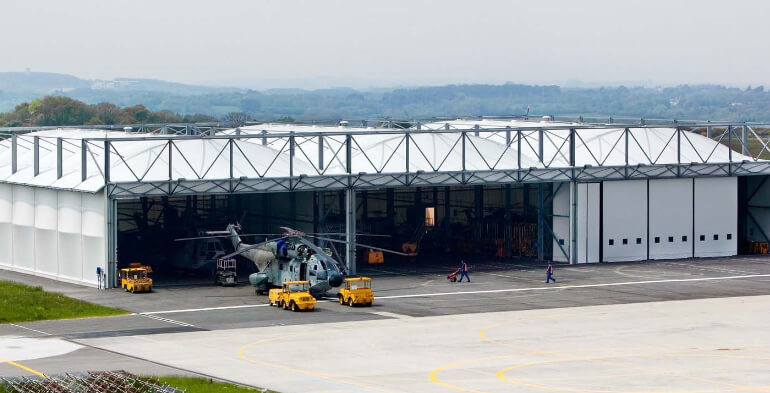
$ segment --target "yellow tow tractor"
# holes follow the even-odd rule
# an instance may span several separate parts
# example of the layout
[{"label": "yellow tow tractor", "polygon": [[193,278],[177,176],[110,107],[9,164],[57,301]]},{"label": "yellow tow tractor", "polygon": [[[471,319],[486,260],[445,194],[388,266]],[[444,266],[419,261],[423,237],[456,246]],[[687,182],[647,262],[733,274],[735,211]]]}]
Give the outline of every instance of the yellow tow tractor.
[{"label": "yellow tow tractor", "polygon": [[374,300],[374,296],[372,291],[371,278],[367,277],[358,277],[356,278],[346,278],[337,296],[340,304],[346,304],[349,306],[360,305],[371,306]]},{"label": "yellow tow tractor", "polygon": [[282,283],[282,288],[274,288],[269,290],[269,304],[272,306],[278,306],[286,310],[298,311],[303,310],[308,311],[313,310],[316,304],[316,299],[310,294],[309,289],[310,286],[308,281],[287,281]]},{"label": "yellow tow tractor", "polygon": [[151,292],[152,290],[153,281],[149,276],[153,269],[149,266],[141,265],[141,263],[131,263],[128,268],[120,269],[121,286],[125,291],[133,293],[140,292]]}]

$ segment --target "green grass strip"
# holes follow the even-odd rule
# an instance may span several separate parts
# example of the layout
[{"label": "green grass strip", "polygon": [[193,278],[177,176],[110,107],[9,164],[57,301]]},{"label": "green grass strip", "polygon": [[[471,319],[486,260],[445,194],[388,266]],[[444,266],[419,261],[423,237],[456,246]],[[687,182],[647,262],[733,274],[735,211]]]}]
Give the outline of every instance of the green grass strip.
[{"label": "green grass strip", "polygon": [[[263,391],[244,387],[228,383],[217,382],[206,378],[173,376],[169,376],[167,377],[158,377],[157,379],[177,388],[185,389],[187,393],[252,393],[261,392]],[[276,393],[274,392],[266,392],[269,393]]]},{"label": "green grass strip", "polygon": [[31,321],[105,316],[120,315],[129,313],[123,310],[98,305],[75,299],[56,293],[46,292],[40,287],[36,287],[5,281],[0,281],[0,323],[30,322]]}]

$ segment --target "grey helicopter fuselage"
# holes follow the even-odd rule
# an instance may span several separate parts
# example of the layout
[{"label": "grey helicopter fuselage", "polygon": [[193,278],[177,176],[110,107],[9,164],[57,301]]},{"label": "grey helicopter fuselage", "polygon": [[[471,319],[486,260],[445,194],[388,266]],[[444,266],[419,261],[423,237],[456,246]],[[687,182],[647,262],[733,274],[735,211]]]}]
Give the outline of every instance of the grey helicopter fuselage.
[{"label": "grey helicopter fuselage", "polygon": [[[249,275],[249,281],[256,289],[257,293],[266,293],[270,287],[279,286],[286,281],[309,281],[311,294],[316,297],[321,296],[334,287],[339,287],[343,280],[342,274],[339,270],[336,263],[325,251],[298,237],[288,237],[282,241],[271,241],[254,248],[243,251],[240,255],[252,261],[259,272]],[[249,247],[251,245],[243,243],[234,225],[229,225],[228,228],[235,251],[240,251]]]}]

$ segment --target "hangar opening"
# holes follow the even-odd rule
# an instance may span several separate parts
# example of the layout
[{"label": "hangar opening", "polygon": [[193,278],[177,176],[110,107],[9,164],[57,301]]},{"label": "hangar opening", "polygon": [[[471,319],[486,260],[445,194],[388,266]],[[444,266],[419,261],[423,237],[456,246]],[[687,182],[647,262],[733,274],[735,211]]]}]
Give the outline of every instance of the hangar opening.
[{"label": "hangar opening", "polygon": [[[424,269],[455,264],[458,258],[473,258],[506,262],[513,258],[535,259],[537,255],[537,208],[538,186],[525,184],[464,187],[419,187],[361,191],[356,193],[356,216],[357,242],[386,249],[415,254],[409,257],[386,253],[382,262],[369,264],[367,247],[359,247],[355,255],[360,268],[410,267]],[[202,237],[213,231],[222,231],[230,224],[239,223],[243,234],[255,233],[259,235],[243,237],[245,242],[254,243],[278,236],[285,226],[308,233],[322,233],[335,239],[344,240],[345,226],[345,191],[313,192],[262,193],[230,195],[198,195],[122,199],[117,201],[117,260],[119,269],[137,261],[152,267],[155,279],[159,285],[210,283],[217,258],[234,250],[228,238],[216,238],[179,241],[179,239]],[[328,248],[337,261],[344,261],[345,246],[331,242],[317,241],[318,245]],[[240,280],[254,272],[253,263],[236,257]],[[550,192],[550,187],[540,187]]]}]

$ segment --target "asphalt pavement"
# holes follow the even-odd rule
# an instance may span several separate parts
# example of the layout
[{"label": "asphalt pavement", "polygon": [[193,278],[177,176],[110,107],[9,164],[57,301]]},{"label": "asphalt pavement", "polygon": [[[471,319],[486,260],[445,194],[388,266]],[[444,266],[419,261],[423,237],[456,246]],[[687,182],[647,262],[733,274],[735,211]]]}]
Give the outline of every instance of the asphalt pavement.
[{"label": "asphalt pavement", "polygon": [[[124,369],[134,372],[158,374],[206,373],[204,368],[182,368],[183,362],[157,362],[152,358],[132,355],[121,346],[121,351],[107,352],[108,343],[129,343],[141,347],[157,345],[157,338],[235,333],[247,329],[273,329],[282,327],[318,329],[323,326],[342,323],[351,326],[382,323],[389,320],[416,320],[420,318],[479,314],[479,319],[490,313],[686,300],[770,295],[770,256],[745,256],[741,257],[626,263],[556,266],[557,283],[544,284],[544,264],[530,261],[491,261],[471,263],[471,283],[450,283],[445,278],[454,266],[385,266],[375,265],[361,270],[372,278],[376,298],[374,306],[352,308],[335,304],[332,292],[328,300],[322,299],[314,312],[294,313],[266,306],[267,296],[256,296],[252,288],[245,285],[231,288],[208,286],[158,288],[150,294],[131,294],[118,290],[99,290],[0,270],[0,278],[36,285],[77,298],[130,311],[130,315],[0,325],[0,338],[37,338],[41,340],[61,340],[83,346],[69,353],[29,359],[18,363],[44,373],[109,369]],[[29,371],[3,362],[0,366],[0,376],[28,375]],[[99,342],[98,348],[88,343]]]}]

